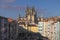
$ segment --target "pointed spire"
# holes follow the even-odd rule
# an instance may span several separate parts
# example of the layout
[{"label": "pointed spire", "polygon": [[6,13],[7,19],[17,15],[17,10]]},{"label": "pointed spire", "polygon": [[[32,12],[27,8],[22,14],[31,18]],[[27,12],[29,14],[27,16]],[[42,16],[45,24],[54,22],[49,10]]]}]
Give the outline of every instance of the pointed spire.
[{"label": "pointed spire", "polygon": [[20,13],[17,18],[17,21],[21,20],[20,19]]},{"label": "pointed spire", "polygon": [[32,10],[35,11],[35,7],[33,6],[32,5]]},{"label": "pointed spire", "polygon": [[18,20],[20,18],[20,14],[19,13]]}]

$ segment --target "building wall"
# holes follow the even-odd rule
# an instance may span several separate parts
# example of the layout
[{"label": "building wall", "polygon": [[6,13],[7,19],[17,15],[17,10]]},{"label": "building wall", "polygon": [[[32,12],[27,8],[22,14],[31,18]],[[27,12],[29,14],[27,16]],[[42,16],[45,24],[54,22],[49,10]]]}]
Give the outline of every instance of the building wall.
[{"label": "building wall", "polygon": [[[8,18],[5,18],[5,17],[0,17],[0,40],[15,40],[16,37],[17,37],[17,34],[18,32],[17,32],[18,30],[16,28],[17,28],[17,25],[16,22],[11,22],[11,19],[9,23]],[[10,23],[11,22],[11,23]]]},{"label": "building wall", "polygon": [[59,37],[60,33],[59,34],[60,28],[59,30],[60,26],[60,22],[58,22],[60,21],[56,22],[54,26],[55,28],[55,40],[60,40],[60,35]]},{"label": "building wall", "polygon": [[[9,24],[8,23],[9,27],[9,30],[8,28],[9,31],[8,30],[9,35],[9,36],[8,40],[15,40],[17,38],[18,34],[18,25],[17,21],[10,19],[8,20]],[[11,20],[13,21],[10,21]]]},{"label": "building wall", "polygon": [[44,22],[38,22],[38,32],[42,34],[41,35],[45,36],[44,35]]},{"label": "building wall", "polygon": [[47,28],[47,23],[49,22],[44,22],[44,36],[48,37],[47,36],[47,30],[46,32]]},{"label": "building wall", "polygon": [[[59,36],[60,35],[60,22],[58,21],[58,19],[56,19],[56,21],[55,20],[42,21],[42,23],[40,22],[38,23],[38,29],[41,29],[41,32],[40,33],[46,37],[48,37],[50,40],[60,40],[60,36]],[[41,27],[41,25],[45,25]],[[39,28],[39,26],[42,28]],[[52,18],[53,19],[53,18]],[[43,30],[43,31],[42,31]],[[39,32],[39,31],[38,31]],[[43,32],[43,33],[42,33]]]},{"label": "building wall", "polygon": [[31,25],[33,26],[28,26],[28,30],[34,32],[38,32],[38,28],[39,27],[35,26]]},{"label": "building wall", "polygon": [[54,30],[55,32],[53,22],[55,21],[50,21],[52,20],[44,22],[44,27],[45,31],[44,29],[44,35],[50,39],[50,40],[54,40]]},{"label": "building wall", "polygon": [[0,18],[0,38],[1,36],[0,40],[6,40],[7,38],[8,33],[7,32],[8,23],[7,18],[1,17]]}]

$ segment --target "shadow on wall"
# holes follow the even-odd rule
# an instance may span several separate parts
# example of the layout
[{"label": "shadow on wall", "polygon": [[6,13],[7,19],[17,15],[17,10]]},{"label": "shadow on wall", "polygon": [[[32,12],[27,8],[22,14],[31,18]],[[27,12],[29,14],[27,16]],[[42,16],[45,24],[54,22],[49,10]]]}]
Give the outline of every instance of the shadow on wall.
[{"label": "shadow on wall", "polygon": [[44,37],[39,33],[35,33],[27,30],[21,27],[20,27],[18,36],[16,40],[50,40],[46,37]]}]

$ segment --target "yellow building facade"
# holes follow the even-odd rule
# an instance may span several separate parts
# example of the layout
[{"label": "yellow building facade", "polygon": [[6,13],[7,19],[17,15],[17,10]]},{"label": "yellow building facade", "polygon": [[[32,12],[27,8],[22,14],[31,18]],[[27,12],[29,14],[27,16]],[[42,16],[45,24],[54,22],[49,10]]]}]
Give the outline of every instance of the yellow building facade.
[{"label": "yellow building facade", "polygon": [[29,31],[36,32],[38,32],[38,26],[35,24],[28,24],[28,26],[27,26]]}]

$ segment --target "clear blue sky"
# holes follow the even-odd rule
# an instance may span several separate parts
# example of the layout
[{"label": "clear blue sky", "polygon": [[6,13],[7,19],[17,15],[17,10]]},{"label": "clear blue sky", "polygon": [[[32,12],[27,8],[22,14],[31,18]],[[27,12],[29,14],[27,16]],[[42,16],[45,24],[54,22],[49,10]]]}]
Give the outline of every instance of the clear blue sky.
[{"label": "clear blue sky", "polygon": [[[28,6],[27,5],[31,7],[34,5],[38,15],[37,16],[43,15],[45,17],[58,16],[60,16],[60,0],[0,0],[0,16],[9,17],[15,19],[17,19],[17,17],[19,14],[19,12],[21,16],[25,16],[25,10],[22,8],[24,7]],[[17,9],[13,8],[14,7],[19,7],[17,6],[21,6],[21,8],[23,9],[18,11]],[[10,8],[12,5],[13,7],[11,8]],[[9,8],[6,7],[10,6]],[[42,13],[39,12],[42,11]]]}]

